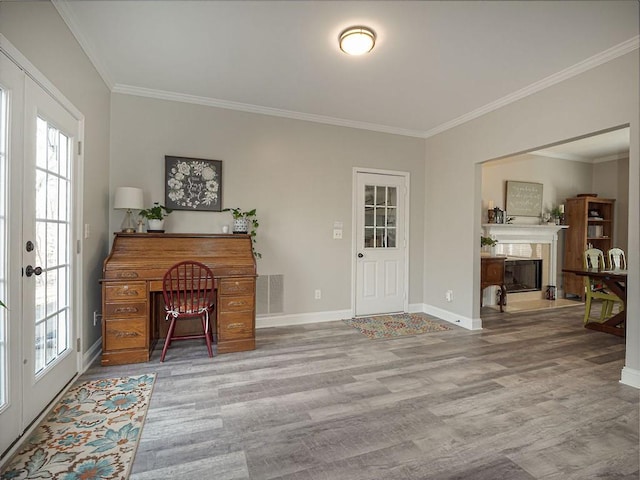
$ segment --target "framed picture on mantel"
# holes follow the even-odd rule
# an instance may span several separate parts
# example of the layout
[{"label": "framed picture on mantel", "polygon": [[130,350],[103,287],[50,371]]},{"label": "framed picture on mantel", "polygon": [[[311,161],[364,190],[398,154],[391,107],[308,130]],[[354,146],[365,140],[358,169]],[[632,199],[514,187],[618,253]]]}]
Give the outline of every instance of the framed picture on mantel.
[{"label": "framed picture on mantel", "polygon": [[506,181],[506,203],[505,201],[507,215],[512,216],[517,216],[540,217],[542,210],[543,184],[538,183],[514,181]]},{"label": "framed picture on mantel", "polygon": [[222,211],[222,161],[172,156],[165,156],[165,205],[169,208],[176,210],[207,211]]}]

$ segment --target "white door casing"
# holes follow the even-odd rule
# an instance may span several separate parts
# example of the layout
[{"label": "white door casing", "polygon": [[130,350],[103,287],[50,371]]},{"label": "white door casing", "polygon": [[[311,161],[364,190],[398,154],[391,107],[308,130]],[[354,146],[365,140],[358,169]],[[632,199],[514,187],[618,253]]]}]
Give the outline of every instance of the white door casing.
[{"label": "white door casing", "polygon": [[22,404],[21,346],[22,332],[20,327],[21,279],[20,273],[22,258],[10,254],[20,250],[21,215],[11,215],[12,207],[21,201],[21,188],[9,188],[12,182],[22,185],[22,171],[20,162],[11,162],[15,158],[22,159],[24,146],[21,129],[9,128],[11,124],[24,125],[24,73],[2,53],[0,53],[0,93],[1,97],[0,142],[0,191],[2,195],[2,226],[0,230],[3,248],[0,253],[3,257],[0,261],[2,280],[2,300],[8,307],[0,309],[0,455],[22,432]]},{"label": "white door casing", "polygon": [[404,172],[396,172],[354,168],[354,223],[353,247],[354,266],[353,315],[360,316],[408,311],[408,212],[409,174]]}]

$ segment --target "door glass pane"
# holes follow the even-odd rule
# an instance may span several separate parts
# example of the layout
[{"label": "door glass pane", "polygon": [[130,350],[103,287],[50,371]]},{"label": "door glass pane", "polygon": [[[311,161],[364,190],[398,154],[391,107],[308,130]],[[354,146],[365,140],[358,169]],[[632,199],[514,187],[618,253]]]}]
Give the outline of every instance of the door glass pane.
[{"label": "door glass pane", "polygon": [[[0,299],[5,305],[7,297],[7,291],[6,286],[8,254],[7,247],[7,228],[6,224],[7,220],[7,137],[8,131],[7,127],[6,92],[0,88]],[[7,379],[8,367],[7,349],[6,345],[7,341],[7,310],[0,306],[0,412],[7,405],[8,387]]]},{"label": "door glass pane", "polygon": [[55,127],[42,118],[38,118],[37,127],[36,192],[35,263],[34,267],[40,266],[43,271],[35,280],[35,336],[36,360],[35,373],[39,373],[49,365],[69,347],[69,318],[70,301],[69,288],[70,266],[69,262],[71,203],[69,197],[71,140]]},{"label": "door glass pane", "polygon": [[[364,228],[364,248],[396,248],[397,206],[397,187],[393,187],[365,185]],[[375,206],[371,206],[370,202],[375,202]]]}]

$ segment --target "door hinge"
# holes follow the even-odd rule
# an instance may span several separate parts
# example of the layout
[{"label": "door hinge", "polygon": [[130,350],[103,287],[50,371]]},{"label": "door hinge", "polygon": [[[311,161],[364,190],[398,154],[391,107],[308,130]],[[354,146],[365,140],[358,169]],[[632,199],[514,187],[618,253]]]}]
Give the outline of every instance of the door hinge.
[{"label": "door hinge", "polygon": [[77,254],[80,254],[81,252],[81,242],[78,238],[77,243]]},{"label": "door hinge", "polygon": [[80,141],[78,141],[78,153],[77,153],[79,156],[82,155],[82,142]]},{"label": "door hinge", "polygon": [[78,338],[76,340],[76,351],[79,352],[80,352],[81,348],[81,340],[82,339]]}]

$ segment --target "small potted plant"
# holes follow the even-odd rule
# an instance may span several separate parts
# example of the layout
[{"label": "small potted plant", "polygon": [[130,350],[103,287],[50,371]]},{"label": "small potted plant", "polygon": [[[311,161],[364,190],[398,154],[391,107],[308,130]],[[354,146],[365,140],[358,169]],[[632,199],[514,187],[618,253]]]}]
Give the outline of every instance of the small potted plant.
[{"label": "small potted plant", "polygon": [[554,206],[550,211],[550,215],[554,220],[555,225],[560,225],[562,222],[562,218],[564,215],[564,211],[563,206]]},{"label": "small potted plant", "polygon": [[221,211],[230,211],[234,220],[233,227],[233,234],[248,234],[251,236],[253,252],[256,258],[261,258],[261,254],[256,251],[255,248],[257,229],[259,225],[256,215],[256,209],[245,211],[239,208],[226,208]]},{"label": "small potted plant", "polygon": [[140,216],[148,220],[148,232],[163,232],[164,220],[165,217],[172,212],[172,209],[166,207],[158,202],[154,202],[153,207],[146,209],[141,210],[139,213]]},{"label": "small potted plant", "polygon": [[493,249],[498,242],[499,241],[494,239],[489,236],[481,236],[481,247],[482,251],[481,254],[485,255],[489,255],[492,253]]}]

